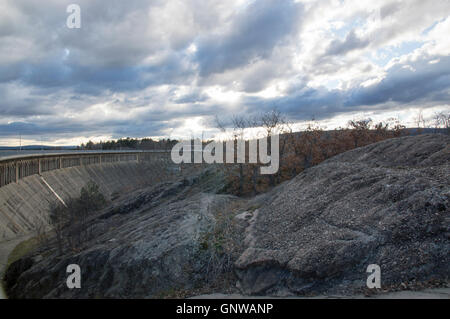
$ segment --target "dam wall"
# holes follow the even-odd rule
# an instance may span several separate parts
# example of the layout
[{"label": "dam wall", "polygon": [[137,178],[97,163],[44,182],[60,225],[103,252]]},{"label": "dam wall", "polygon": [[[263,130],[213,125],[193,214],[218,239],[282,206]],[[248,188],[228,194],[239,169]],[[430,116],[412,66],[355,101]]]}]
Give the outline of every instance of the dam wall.
[{"label": "dam wall", "polygon": [[63,202],[68,199],[79,196],[81,188],[91,181],[99,185],[100,189],[107,199],[162,181],[174,172],[174,165],[170,159],[170,153],[164,152],[134,152],[136,153],[62,154],[16,157],[0,161],[0,242],[33,233],[37,227],[49,227],[48,215],[50,204],[57,202]]}]

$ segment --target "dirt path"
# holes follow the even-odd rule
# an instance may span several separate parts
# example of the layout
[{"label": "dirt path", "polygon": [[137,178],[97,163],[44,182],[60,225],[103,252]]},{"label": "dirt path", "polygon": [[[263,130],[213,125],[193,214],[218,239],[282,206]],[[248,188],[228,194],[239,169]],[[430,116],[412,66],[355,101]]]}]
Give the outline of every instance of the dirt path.
[{"label": "dirt path", "polygon": [[[1,242],[0,243],[0,279],[2,279],[8,259],[8,258],[10,254],[14,249],[17,245],[32,237],[29,235],[25,235],[27,236],[22,236],[12,240]],[[6,296],[1,285],[2,284],[2,280],[0,280],[0,299],[4,299],[7,297]]]}]

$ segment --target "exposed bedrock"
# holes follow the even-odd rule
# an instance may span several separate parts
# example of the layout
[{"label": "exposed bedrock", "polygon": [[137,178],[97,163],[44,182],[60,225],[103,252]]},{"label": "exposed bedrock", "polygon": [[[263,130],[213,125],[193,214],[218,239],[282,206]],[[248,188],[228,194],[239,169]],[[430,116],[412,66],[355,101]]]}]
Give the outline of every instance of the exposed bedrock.
[{"label": "exposed bedrock", "polygon": [[257,295],[265,294],[276,295],[319,293],[349,293],[365,288],[367,276],[366,269],[369,264],[378,264],[381,268],[382,287],[393,287],[432,280],[447,281],[450,274],[450,201],[450,137],[442,135],[425,135],[389,140],[342,154],[304,172],[292,180],[278,187],[260,200],[260,208],[254,212],[246,234],[246,249],[235,264],[241,290],[246,294]]},{"label": "exposed bedrock", "polygon": [[[49,245],[12,264],[8,269],[5,276],[6,290],[9,298],[146,298],[166,296],[177,290],[192,290],[204,282],[209,272],[214,271],[211,266],[211,257],[222,257],[212,255],[212,245],[219,243],[210,239],[220,231],[216,226],[221,223],[221,218],[216,216],[235,198],[228,195],[216,195],[217,187],[214,180],[208,181],[211,177],[208,172],[173,182],[165,182],[137,191],[102,211],[91,221],[90,230],[93,235],[77,252],[66,248],[62,256],[58,253],[54,244]],[[78,264],[81,269],[81,289],[68,289],[66,282],[66,267],[71,264]],[[210,194],[202,192],[210,190]]]}]

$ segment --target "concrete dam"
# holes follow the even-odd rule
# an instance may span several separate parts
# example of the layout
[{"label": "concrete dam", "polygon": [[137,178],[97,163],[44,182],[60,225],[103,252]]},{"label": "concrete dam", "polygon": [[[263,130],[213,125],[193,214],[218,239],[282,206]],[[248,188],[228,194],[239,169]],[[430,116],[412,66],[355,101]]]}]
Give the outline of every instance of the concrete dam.
[{"label": "concrete dam", "polygon": [[142,151],[138,152],[87,152],[28,155],[0,158],[0,242],[10,240],[21,236],[30,234],[36,229],[36,225],[49,226],[48,214],[50,205],[55,202],[60,202],[79,195],[80,189],[90,181],[96,182],[107,199],[161,181],[179,168],[172,163],[169,151]]}]

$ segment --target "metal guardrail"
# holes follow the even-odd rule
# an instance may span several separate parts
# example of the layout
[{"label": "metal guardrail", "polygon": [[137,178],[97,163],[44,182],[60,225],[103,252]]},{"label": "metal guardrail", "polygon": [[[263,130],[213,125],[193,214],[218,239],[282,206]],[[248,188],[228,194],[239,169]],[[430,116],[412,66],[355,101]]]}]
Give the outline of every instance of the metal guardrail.
[{"label": "metal guardrail", "polygon": [[130,162],[146,162],[159,160],[163,160],[165,155],[169,155],[170,151],[121,151],[119,152],[101,152],[59,153],[37,154],[6,157],[0,159],[0,187],[16,182],[28,176],[35,175],[54,170],[78,166],[83,166],[107,163]]}]

